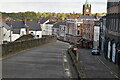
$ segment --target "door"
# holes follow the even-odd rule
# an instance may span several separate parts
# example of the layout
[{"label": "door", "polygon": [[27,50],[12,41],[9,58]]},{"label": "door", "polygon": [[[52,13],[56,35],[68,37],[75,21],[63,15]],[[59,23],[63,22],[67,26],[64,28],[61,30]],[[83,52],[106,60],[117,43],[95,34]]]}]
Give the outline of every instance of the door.
[{"label": "door", "polygon": [[116,54],[116,44],[115,43],[111,46],[113,47],[112,50],[112,62],[114,62],[115,63],[116,56],[115,58]]},{"label": "door", "polygon": [[109,60],[110,58],[111,46],[110,47],[111,43],[109,40],[108,45],[108,56],[107,56]]}]

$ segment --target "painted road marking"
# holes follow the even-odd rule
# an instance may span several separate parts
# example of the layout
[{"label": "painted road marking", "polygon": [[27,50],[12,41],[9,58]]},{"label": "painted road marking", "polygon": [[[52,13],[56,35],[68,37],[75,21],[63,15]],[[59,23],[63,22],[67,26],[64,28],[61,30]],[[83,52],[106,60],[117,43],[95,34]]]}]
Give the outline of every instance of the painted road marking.
[{"label": "painted road marking", "polygon": [[108,69],[109,72],[110,70],[110,74],[111,74],[117,78],[119,78],[116,73],[111,70],[112,69],[108,67],[97,55],[97,59]]}]

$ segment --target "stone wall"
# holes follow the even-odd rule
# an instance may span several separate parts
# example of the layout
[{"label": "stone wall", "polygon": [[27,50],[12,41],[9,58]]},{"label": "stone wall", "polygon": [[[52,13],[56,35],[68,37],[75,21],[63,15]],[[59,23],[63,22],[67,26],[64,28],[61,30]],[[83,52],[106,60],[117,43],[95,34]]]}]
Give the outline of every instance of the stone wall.
[{"label": "stone wall", "polygon": [[56,36],[45,36],[45,37],[38,39],[34,39],[25,41],[17,42],[12,42],[7,44],[3,44],[2,47],[2,56],[7,56],[7,55],[16,53],[21,51],[24,50],[35,47],[42,45],[47,43],[54,42],[57,40]]}]

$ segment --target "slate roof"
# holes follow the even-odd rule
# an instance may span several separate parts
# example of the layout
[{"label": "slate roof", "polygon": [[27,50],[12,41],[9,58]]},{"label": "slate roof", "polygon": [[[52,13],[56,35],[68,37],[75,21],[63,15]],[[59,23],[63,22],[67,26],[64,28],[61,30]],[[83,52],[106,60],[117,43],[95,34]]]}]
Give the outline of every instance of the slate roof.
[{"label": "slate roof", "polygon": [[23,21],[9,21],[5,22],[10,26],[12,25],[12,29],[18,29],[25,28],[25,25]]},{"label": "slate roof", "polygon": [[[94,20],[97,19],[95,16],[81,16],[77,19],[79,20],[82,19],[86,20],[84,19],[89,19],[92,20],[90,19]],[[98,16],[98,20],[100,18],[102,17]]]},{"label": "slate roof", "polygon": [[66,20],[64,21],[62,21],[60,25],[66,25]]},{"label": "slate roof", "polygon": [[66,21],[63,21],[59,22],[53,25],[53,28],[59,28],[60,25],[66,25]]},{"label": "slate roof", "polygon": [[53,24],[57,22],[51,21],[45,24]]},{"label": "slate roof", "polygon": [[40,23],[42,24],[46,22],[46,21],[50,19],[48,18],[40,18]]},{"label": "slate roof", "polygon": [[4,27],[8,30],[10,30],[10,26],[7,25],[7,24],[0,20],[0,27]]},{"label": "slate roof", "polygon": [[27,21],[27,26],[29,26],[29,29],[35,31],[42,31],[40,23],[39,23],[35,21]]},{"label": "slate roof", "polygon": [[30,26],[29,27],[29,29],[32,31],[42,31],[42,30],[40,25],[41,24],[36,21],[27,21],[26,25],[25,25],[23,21],[9,21],[5,22],[10,26],[12,25],[13,34],[20,34],[20,29],[22,28],[26,28],[26,26]]},{"label": "slate roof", "polygon": [[95,16],[80,16],[79,19],[96,19]]}]

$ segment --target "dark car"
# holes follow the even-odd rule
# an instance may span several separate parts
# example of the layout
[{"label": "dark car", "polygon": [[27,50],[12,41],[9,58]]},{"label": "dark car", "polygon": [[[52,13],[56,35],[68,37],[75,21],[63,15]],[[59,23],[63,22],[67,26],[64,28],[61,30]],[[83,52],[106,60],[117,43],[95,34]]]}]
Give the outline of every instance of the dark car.
[{"label": "dark car", "polygon": [[100,55],[100,51],[99,48],[93,48],[92,51],[92,55]]}]

